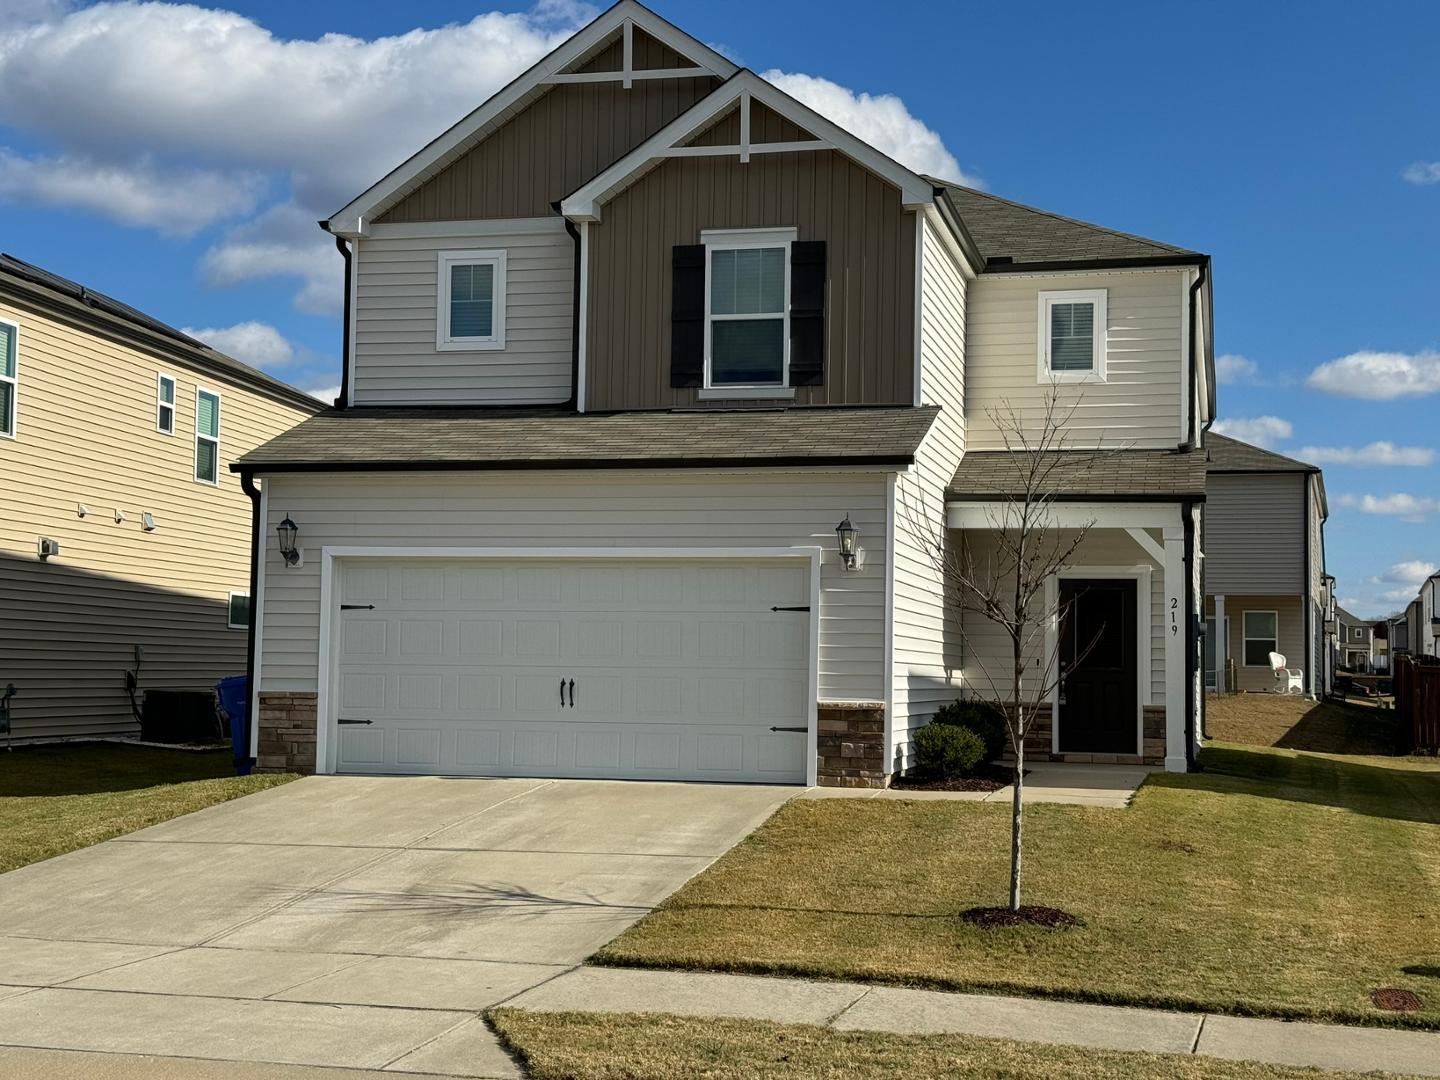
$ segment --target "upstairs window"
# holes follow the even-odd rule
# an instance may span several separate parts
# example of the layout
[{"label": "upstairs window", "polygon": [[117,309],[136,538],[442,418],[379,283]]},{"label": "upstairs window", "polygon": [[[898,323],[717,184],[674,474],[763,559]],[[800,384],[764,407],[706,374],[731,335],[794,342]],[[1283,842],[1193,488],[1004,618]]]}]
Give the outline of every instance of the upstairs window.
[{"label": "upstairs window", "polygon": [[1039,297],[1038,350],[1038,375],[1041,382],[1092,382],[1106,381],[1106,363],[1107,294],[1105,290],[1040,292]]},{"label": "upstairs window", "polygon": [[707,232],[702,235],[707,254],[705,388],[781,388],[789,386],[790,334],[791,247],[797,233],[792,229]]},{"label": "upstairs window", "polygon": [[156,427],[159,432],[169,435],[175,432],[175,403],[176,383],[174,378],[163,374],[158,374],[157,382]]},{"label": "upstairs window", "polygon": [[506,252],[502,250],[441,252],[438,265],[437,349],[443,351],[499,350],[505,347],[505,298]]},{"label": "upstairs window", "polygon": [[0,436],[14,438],[16,434],[16,403],[18,384],[18,325],[0,320]]},{"label": "upstairs window", "polygon": [[197,388],[196,412],[195,481],[211,484],[218,484],[218,475],[221,402],[218,393]]}]

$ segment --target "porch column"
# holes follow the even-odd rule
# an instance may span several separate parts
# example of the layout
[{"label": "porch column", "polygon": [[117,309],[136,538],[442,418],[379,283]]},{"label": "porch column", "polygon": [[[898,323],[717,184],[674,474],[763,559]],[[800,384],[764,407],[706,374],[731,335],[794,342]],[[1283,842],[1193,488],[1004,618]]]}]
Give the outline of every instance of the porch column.
[{"label": "porch column", "polygon": [[1223,594],[1214,596],[1214,614],[1216,639],[1213,651],[1216,658],[1216,693],[1222,695],[1226,692],[1225,680],[1228,667],[1228,654],[1229,644],[1225,621],[1225,598]]},{"label": "porch column", "polygon": [[1163,527],[1164,555],[1165,669],[1166,675],[1166,745],[1165,770],[1171,772],[1183,772],[1187,770],[1185,713],[1186,709],[1186,651],[1190,633],[1185,597],[1184,528],[1178,525]]}]

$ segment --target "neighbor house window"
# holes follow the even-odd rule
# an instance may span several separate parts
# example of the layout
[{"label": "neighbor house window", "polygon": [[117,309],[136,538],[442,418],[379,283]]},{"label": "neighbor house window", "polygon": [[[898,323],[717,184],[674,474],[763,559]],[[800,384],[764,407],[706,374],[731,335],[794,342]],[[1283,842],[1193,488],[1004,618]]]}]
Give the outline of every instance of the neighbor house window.
[{"label": "neighbor house window", "polygon": [[197,388],[196,410],[195,477],[197,481],[212,484],[218,484],[219,444],[221,418],[220,413],[221,405],[218,393]]},{"label": "neighbor house window", "polygon": [[1106,377],[1107,294],[1105,290],[1049,291],[1039,293],[1038,352],[1038,373],[1041,382],[1069,382],[1104,381]]},{"label": "neighbor house window", "polygon": [[16,408],[18,368],[18,325],[0,320],[0,436],[14,438],[16,433]]},{"label": "neighbor house window", "polygon": [[250,597],[247,593],[231,592],[228,599],[227,624],[230,629],[247,629],[250,624]]},{"label": "neighbor house window", "polygon": [[1271,667],[1269,653],[1278,652],[1278,613],[1274,611],[1248,611],[1243,613],[1244,662],[1247,667]]},{"label": "neighbor house window", "polygon": [[782,388],[788,386],[789,368],[790,248],[797,235],[794,229],[711,231],[702,234],[707,256],[705,388]]},{"label": "neighbor house window", "polygon": [[505,300],[506,252],[502,250],[441,252],[438,257],[437,349],[444,351],[496,350],[505,348]]},{"label": "neighbor house window", "polygon": [[157,381],[156,425],[159,432],[173,435],[175,428],[175,403],[176,383],[174,377],[158,374]]}]

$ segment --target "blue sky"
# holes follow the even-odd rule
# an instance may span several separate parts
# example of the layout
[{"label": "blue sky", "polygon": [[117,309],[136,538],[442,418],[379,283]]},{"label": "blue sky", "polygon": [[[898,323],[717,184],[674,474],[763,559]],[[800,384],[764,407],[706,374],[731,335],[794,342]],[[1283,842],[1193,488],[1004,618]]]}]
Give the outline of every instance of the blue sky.
[{"label": "blue sky", "polygon": [[[785,86],[917,168],[954,167],[998,194],[1214,255],[1217,351],[1226,356],[1220,415],[1237,435],[1323,463],[1331,504],[1326,553],[1344,602],[1363,616],[1393,610],[1440,557],[1440,139],[1440,4],[1311,4],[1301,20],[1287,4],[917,4],[656,1],[657,11],[752,69],[790,74]],[[0,0],[0,248],[118,296],[310,390],[338,384],[340,260],[314,223],[527,66],[586,17],[576,4],[249,0],[189,9],[163,4],[80,6],[60,0]]]}]

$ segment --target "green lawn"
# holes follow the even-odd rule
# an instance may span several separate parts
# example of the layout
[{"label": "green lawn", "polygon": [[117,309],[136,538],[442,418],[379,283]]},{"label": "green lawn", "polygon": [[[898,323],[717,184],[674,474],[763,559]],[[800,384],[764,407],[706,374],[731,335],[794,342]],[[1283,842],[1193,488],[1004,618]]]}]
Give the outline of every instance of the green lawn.
[{"label": "green lawn", "polygon": [[837,1031],[818,1027],[725,1019],[697,1019],[649,1015],[551,1014],[500,1009],[489,1017],[508,1044],[522,1057],[533,1080],[711,1080],[768,1076],[777,1080],[943,1080],[1073,1080],[1148,1080],[1157,1076],[1176,1080],[1356,1080],[1361,1075],[1199,1057],[1061,1047],[958,1035],[911,1036]]},{"label": "green lawn", "polygon": [[[955,917],[969,906],[1003,903],[1008,864],[1008,808],[967,802],[796,801],[595,957],[600,963],[793,974],[1249,1014],[1440,1027],[1440,763],[1433,759],[1341,757],[1268,748],[1216,746],[1204,751],[1205,772],[1153,776],[1126,811],[1044,804],[1027,807],[1025,902],[1058,906],[1085,919],[1083,929],[1057,932],[1034,928],[980,930]],[[1422,998],[1423,1010],[1403,1016],[1379,1011],[1368,1002],[1372,988],[1410,988]]]},{"label": "green lawn", "polygon": [[23,747],[0,755],[0,873],[68,852],[209,806],[293,780],[293,775],[234,776],[231,751],[199,752],[155,749],[104,743]]}]

